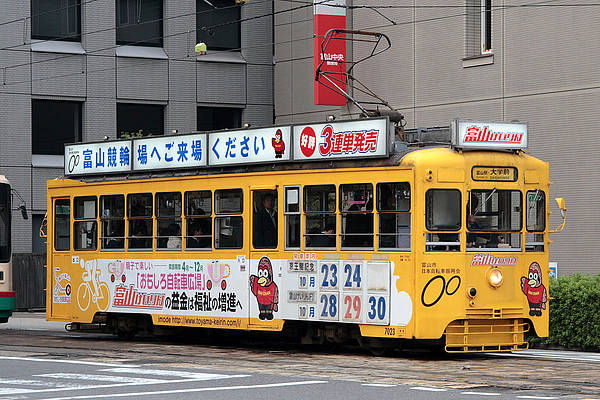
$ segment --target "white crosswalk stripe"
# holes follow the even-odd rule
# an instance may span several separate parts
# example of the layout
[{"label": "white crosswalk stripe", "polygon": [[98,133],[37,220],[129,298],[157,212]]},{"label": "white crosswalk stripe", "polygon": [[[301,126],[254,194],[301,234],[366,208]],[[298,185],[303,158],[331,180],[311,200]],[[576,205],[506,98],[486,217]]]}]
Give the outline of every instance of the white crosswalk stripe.
[{"label": "white crosswalk stripe", "polygon": [[163,380],[148,378],[142,378],[118,376],[106,375],[87,374],[65,373],[53,373],[49,374],[33,375],[37,377],[45,377],[59,379],[69,379],[87,381],[99,381],[121,383],[153,384],[164,383],[168,382],[170,380]]},{"label": "white crosswalk stripe", "polygon": [[99,370],[102,372],[108,372],[120,374],[125,374],[123,373],[132,374],[158,376],[164,376],[162,377],[170,376],[180,378],[185,378],[197,380],[208,380],[229,378],[231,375],[226,375],[206,373],[176,371],[160,370],[153,369],[131,368],[124,367],[122,368],[112,368]]},{"label": "white crosswalk stripe", "polygon": [[[247,377],[251,375],[231,375],[207,373],[191,370],[171,370],[147,369],[134,365],[117,367],[115,364],[87,363],[87,365],[94,365],[106,367],[90,373],[74,373],[60,372],[36,374],[28,378],[0,378],[0,396],[18,396],[26,394],[51,393],[59,393],[65,391],[78,391],[94,389],[103,389],[129,386],[136,387],[150,385],[173,384]],[[20,358],[19,361],[42,361],[37,359]]]}]

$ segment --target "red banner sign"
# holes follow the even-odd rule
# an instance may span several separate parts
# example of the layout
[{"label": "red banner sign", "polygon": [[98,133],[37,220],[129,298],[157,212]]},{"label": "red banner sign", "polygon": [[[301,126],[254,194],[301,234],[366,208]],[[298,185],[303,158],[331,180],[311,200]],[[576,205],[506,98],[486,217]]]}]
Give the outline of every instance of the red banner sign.
[{"label": "red banner sign", "polygon": [[[346,90],[346,85],[345,78],[341,74],[345,72],[346,66],[346,42],[344,34],[337,34],[334,39],[330,40],[323,55],[322,48],[322,43],[328,30],[335,28],[346,29],[346,0],[332,0],[324,2],[321,0],[314,0],[314,72],[321,64],[321,71],[334,73],[328,77],[331,81],[326,78],[321,80],[329,86],[334,88],[334,84],[344,91]],[[314,83],[314,102],[318,105],[346,105],[346,99],[344,96],[316,81]]]}]

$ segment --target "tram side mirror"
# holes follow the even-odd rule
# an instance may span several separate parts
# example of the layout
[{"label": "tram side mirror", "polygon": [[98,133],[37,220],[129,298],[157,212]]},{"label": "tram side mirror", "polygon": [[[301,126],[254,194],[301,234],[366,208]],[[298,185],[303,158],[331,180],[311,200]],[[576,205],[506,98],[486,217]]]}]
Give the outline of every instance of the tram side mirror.
[{"label": "tram side mirror", "polygon": [[561,211],[561,215],[564,219],[567,210],[566,208],[565,199],[563,198],[555,198],[555,200],[557,204]]},{"label": "tram side mirror", "polygon": [[21,212],[22,216],[23,219],[27,220],[28,218],[28,212],[27,214],[26,206],[23,204],[18,207],[18,208]]}]

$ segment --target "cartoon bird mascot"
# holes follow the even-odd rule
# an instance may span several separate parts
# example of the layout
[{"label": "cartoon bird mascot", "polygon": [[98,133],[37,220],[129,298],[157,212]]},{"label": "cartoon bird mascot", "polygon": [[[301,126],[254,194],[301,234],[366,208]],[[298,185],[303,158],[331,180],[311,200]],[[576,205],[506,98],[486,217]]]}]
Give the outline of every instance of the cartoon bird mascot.
[{"label": "cartoon bird mascot", "polygon": [[542,309],[546,310],[547,294],[546,289],[542,283],[542,274],[540,266],[537,262],[533,262],[529,268],[528,277],[521,277],[521,287],[528,300],[530,309],[529,316],[542,316]]},{"label": "cartoon bird mascot", "polygon": [[275,158],[282,158],[285,148],[285,144],[282,138],[282,133],[281,129],[277,129],[276,133],[274,138],[272,138],[272,145],[274,149],[275,153]]},{"label": "cartoon bird mascot", "polygon": [[273,270],[270,260],[266,257],[262,257],[259,262],[257,275],[250,275],[250,286],[252,293],[256,296],[259,310],[259,319],[264,320],[273,320],[273,311],[278,312],[278,287],[273,281]]}]

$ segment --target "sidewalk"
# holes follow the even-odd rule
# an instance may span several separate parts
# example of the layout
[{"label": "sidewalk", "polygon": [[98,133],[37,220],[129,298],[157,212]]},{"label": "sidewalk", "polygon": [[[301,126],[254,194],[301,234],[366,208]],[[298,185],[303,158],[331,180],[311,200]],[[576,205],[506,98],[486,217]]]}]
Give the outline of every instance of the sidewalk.
[{"label": "sidewalk", "polygon": [[0,329],[19,330],[33,330],[56,331],[65,332],[64,325],[65,327],[66,322],[45,321],[46,316],[44,312],[14,312],[12,316],[9,319],[8,323],[4,323],[0,324]]}]

